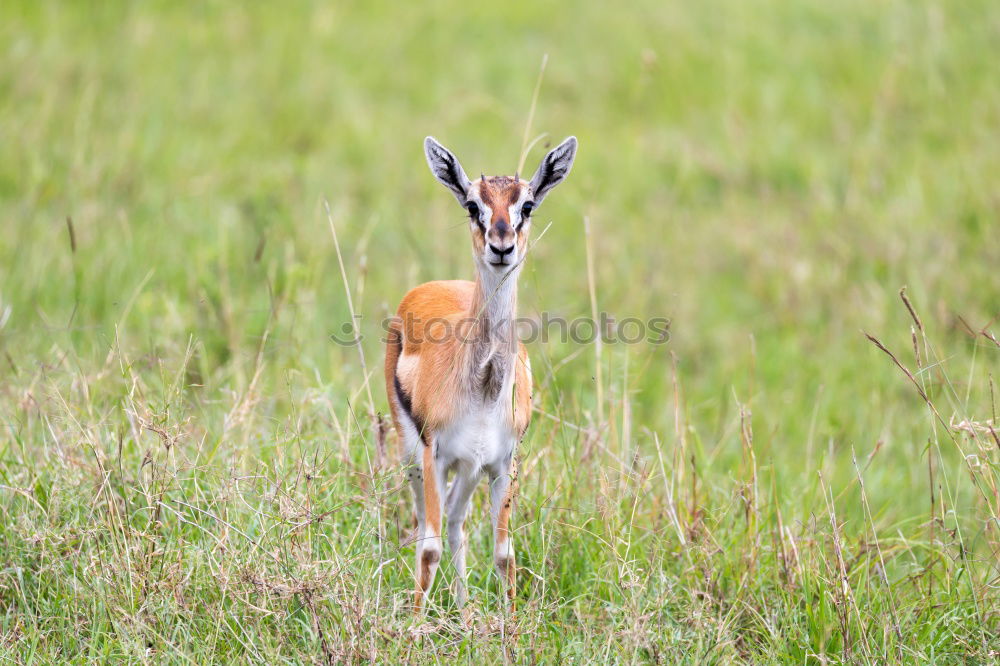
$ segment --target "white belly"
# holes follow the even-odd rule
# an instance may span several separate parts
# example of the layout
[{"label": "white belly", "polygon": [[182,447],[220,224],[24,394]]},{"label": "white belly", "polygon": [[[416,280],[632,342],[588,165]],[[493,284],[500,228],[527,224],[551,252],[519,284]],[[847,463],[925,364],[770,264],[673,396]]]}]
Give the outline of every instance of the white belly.
[{"label": "white belly", "polygon": [[455,465],[469,472],[475,473],[488,468],[498,469],[513,452],[516,442],[516,436],[509,415],[504,412],[502,401],[498,401],[494,406],[480,406],[464,411],[454,422],[437,432],[437,454],[445,470]]}]

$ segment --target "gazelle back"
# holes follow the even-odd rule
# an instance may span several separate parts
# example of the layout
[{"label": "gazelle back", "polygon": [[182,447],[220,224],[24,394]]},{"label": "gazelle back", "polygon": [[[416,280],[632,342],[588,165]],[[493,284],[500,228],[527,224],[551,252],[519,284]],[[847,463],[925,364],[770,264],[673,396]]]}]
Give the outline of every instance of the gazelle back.
[{"label": "gazelle back", "polygon": [[[508,599],[513,599],[516,571],[510,519],[517,487],[516,448],[530,422],[532,381],[528,356],[515,334],[517,280],[525,258],[532,214],[551,190],[569,174],[577,148],[576,138],[571,136],[546,155],[531,181],[501,176],[470,181],[456,157],[432,137],[425,138],[424,149],[431,171],[453,194],[469,215],[476,281],[434,281],[417,286],[405,295],[391,324],[387,342],[385,372],[387,394],[396,430],[402,443],[417,515],[416,609],[419,613],[435,576],[442,553],[442,518],[447,517],[448,541],[457,575],[457,600],[460,606],[467,601],[464,523],[473,491],[484,475],[489,481],[495,542],[493,561],[506,585]],[[447,474],[455,474],[446,491]]]}]

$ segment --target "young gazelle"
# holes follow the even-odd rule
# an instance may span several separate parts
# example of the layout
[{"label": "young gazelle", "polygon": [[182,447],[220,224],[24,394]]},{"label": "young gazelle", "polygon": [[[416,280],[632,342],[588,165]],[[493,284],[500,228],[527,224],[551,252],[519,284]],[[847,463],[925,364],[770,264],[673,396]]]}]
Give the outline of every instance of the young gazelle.
[{"label": "young gazelle", "polygon": [[[415,606],[419,613],[434,579],[442,553],[442,515],[446,516],[449,546],[457,575],[457,603],[462,606],[467,601],[464,524],[473,491],[484,473],[489,479],[495,545],[493,562],[505,583],[508,599],[514,599],[515,561],[510,522],[517,477],[515,450],[530,421],[532,383],[528,356],[515,335],[516,283],[526,253],[531,214],[550,191],[570,173],[578,140],[571,136],[546,155],[531,181],[502,176],[469,180],[456,157],[432,137],[425,138],[426,158],[435,177],[449,188],[470,217],[473,255],[477,273],[475,282],[457,280],[426,282],[405,295],[389,328],[385,366],[386,388],[395,426],[402,443],[418,519]],[[454,471],[454,478],[445,491],[447,473]]]}]

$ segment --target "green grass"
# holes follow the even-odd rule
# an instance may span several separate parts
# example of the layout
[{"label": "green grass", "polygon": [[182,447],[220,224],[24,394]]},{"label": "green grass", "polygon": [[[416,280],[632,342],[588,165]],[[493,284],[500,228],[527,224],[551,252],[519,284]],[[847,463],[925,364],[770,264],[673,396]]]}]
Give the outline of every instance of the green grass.
[{"label": "green grass", "polygon": [[[11,662],[491,662],[989,662],[1000,654],[997,579],[1000,557],[997,422],[1000,314],[997,175],[1000,171],[1000,7],[994,2],[711,2],[700,3],[456,3],[228,4],[7,2],[0,9],[0,651]],[[427,279],[472,277],[463,213],[425,168],[420,140],[434,133],[475,173],[513,173],[542,54],[550,55],[532,132],[581,139],[575,171],[540,210],[536,232],[550,222],[519,282],[521,314],[590,315],[583,218],[592,222],[597,306],[618,317],[670,317],[670,344],[581,346],[553,341],[531,345],[538,412],[521,450],[521,494],[516,514],[520,580],[516,615],[504,614],[493,572],[485,492],[478,492],[469,524],[472,619],[466,624],[451,601],[447,555],[425,620],[411,619],[410,499],[396,466],[379,467],[358,351],[330,341],[350,317],[323,202],[330,201],[362,330],[376,409],[384,413],[379,323],[410,287]],[[913,373],[914,383],[861,333],[875,335]],[[904,286],[925,328],[919,331],[897,293]]]}]

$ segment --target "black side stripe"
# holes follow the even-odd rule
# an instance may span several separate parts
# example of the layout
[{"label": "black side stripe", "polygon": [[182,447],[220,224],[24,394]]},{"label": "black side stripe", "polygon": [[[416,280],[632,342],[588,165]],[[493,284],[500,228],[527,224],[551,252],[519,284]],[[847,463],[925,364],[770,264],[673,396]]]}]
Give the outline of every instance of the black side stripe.
[{"label": "black side stripe", "polygon": [[398,375],[394,375],[394,389],[400,404],[406,414],[413,423],[416,428],[418,434],[423,440],[424,428],[424,424],[422,420],[414,414],[411,399],[399,382]]}]

